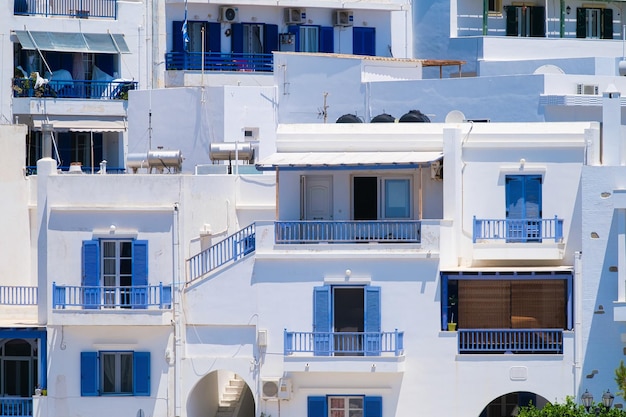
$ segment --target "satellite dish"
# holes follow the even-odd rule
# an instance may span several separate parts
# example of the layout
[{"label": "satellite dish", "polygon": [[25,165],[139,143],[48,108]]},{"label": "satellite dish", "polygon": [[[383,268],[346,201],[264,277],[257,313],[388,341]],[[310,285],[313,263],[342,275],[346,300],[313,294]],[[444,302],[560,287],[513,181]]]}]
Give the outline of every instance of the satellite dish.
[{"label": "satellite dish", "polygon": [[546,64],[539,67],[535,70],[533,74],[565,74],[565,72],[559,67],[555,65],[550,64]]},{"label": "satellite dish", "polygon": [[466,119],[465,114],[458,110],[452,110],[446,115],[445,119],[445,123],[461,123],[465,121]]}]

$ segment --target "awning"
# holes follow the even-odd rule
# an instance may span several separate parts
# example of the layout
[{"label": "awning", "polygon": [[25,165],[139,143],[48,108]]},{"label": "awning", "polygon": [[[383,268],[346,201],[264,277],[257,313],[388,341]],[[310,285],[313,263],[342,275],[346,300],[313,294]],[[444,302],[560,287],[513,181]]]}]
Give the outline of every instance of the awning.
[{"label": "awning", "polygon": [[98,33],[99,34],[88,33],[54,32],[19,31],[14,31],[23,49],[32,50],[37,50],[67,52],[108,53],[112,54],[123,53],[131,53],[122,34]]},{"label": "awning", "polygon": [[433,162],[442,158],[444,153],[438,152],[325,152],[293,153],[276,153],[260,161],[256,166],[259,170],[289,169],[296,170],[319,169],[366,169],[370,168],[393,169],[414,168],[420,165]]},{"label": "awning", "polygon": [[36,116],[32,116],[34,130],[41,130],[42,123],[51,123],[55,131],[93,132],[121,132],[126,131],[127,127],[125,118],[121,117],[108,117],[86,116],[64,116],[60,115],[48,116]]}]

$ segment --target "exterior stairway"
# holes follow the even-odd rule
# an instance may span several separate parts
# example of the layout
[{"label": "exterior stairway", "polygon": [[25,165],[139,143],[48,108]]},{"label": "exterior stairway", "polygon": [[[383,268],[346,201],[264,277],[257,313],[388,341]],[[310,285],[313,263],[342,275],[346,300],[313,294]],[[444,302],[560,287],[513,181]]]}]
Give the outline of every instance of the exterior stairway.
[{"label": "exterior stairway", "polygon": [[215,417],[236,417],[239,407],[239,403],[246,383],[235,374],[229,381],[228,385],[225,386],[224,391],[221,396],[218,408]]}]

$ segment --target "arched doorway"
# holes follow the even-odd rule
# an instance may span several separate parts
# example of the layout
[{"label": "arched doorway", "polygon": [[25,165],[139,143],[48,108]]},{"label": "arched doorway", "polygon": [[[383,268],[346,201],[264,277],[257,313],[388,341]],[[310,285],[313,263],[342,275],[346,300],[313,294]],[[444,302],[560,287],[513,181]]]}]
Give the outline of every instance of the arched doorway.
[{"label": "arched doorway", "polygon": [[539,395],[529,392],[520,391],[505,394],[491,401],[483,410],[480,415],[480,417],[514,417],[518,415],[520,407],[527,406],[531,403],[541,410],[548,402],[545,398]]},{"label": "arched doorway", "polygon": [[31,397],[38,380],[37,351],[37,341],[33,339],[5,339],[0,341],[0,396]]},{"label": "arched doorway", "polygon": [[233,372],[225,370],[218,370],[205,375],[195,386],[191,391],[187,400],[187,417],[255,417],[255,405],[253,393],[243,378]]}]

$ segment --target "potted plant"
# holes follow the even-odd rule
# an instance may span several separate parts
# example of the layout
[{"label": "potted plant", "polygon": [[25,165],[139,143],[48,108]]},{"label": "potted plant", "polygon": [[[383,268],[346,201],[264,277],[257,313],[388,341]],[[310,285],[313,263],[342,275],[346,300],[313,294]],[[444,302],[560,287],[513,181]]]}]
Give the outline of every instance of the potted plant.
[{"label": "potted plant", "polygon": [[454,320],[454,316],[456,309],[457,299],[457,295],[453,294],[448,297],[448,305],[449,319],[447,327],[448,327],[448,331],[456,331],[457,324]]},{"label": "potted plant", "polygon": [[447,328],[448,326],[448,331],[456,331],[457,322],[454,322],[454,313],[452,313],[450,317],[450,321],[448,323]]}]

